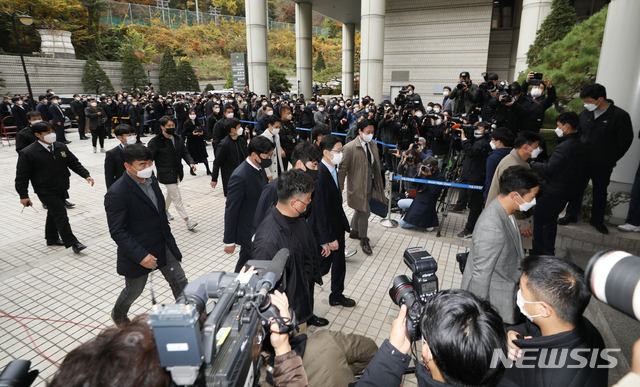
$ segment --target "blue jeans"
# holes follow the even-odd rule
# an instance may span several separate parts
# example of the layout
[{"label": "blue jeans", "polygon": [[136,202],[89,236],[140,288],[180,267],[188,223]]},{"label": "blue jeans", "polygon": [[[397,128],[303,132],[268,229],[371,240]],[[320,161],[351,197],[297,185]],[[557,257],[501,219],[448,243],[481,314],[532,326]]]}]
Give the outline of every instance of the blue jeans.
[{"label": "blue jeans", "polygon": [[[402,199],[398,201],[398,207],[405,210],[409,208],[411,205],[413,201],[413,199]],[[399,225],[403,228],[411,228],[416,227],[416,226],[404,221],[404,217],[399,220]]]},{"label": "blue jeans", "polygon": [[635,175],[634,181],[631,192],[631,199],[629,205],[629,209],[627,218],[626,222],[635,226],[640,226],[640,164]]}]

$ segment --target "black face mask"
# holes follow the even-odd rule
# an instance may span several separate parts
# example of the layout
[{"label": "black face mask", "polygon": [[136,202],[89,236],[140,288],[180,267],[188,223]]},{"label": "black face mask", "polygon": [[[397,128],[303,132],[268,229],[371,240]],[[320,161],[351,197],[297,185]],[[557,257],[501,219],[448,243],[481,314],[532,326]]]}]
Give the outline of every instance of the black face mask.
[{"label": "black face mask", "polygon": [[272,161],[271,158],[265,159],[264,159],[261,157],[259,157],[259,166],[264,169],[269,167],[272,165]]},{"label": "black face mask", "polygon": [[307,167],[306,172],[314,181],[317,180],[318,175],[318,171],[316,170],[312,170],[308,168]]},{"label": "black face mask", "polygon": [[175,128],[165,128],[165,132],[170,135],[176,134],[175,133]]}]

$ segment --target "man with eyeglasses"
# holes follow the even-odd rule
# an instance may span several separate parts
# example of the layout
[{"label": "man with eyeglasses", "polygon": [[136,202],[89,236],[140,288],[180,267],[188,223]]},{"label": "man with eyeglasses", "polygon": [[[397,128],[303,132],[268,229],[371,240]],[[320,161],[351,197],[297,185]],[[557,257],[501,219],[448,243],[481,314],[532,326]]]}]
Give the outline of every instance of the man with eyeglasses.
[{"label": "man with eyeglasses", "polygon": [[248,147],[249,157],[235,169],[229,180],[225,210],[224,252],[228,254],[234,253],[236,245],[240,246],[239,258],[235,268],[237,274],[247,261],[251,259],[251,247],[253,231],[252,225],[257,205],[263,188],[269,183],[264,169],[270,167],[274,146],[267,138],[259,136],[252,139]]}]

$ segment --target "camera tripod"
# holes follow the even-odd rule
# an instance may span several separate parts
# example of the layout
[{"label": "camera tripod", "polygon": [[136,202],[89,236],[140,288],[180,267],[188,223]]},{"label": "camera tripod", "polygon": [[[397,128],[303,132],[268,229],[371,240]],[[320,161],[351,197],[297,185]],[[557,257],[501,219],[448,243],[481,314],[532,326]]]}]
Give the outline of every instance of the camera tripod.
[{"label": "camera tripod", "polygon": [[[450,149],[449,154],[445,161],[447,164],[451,161],[451,165],[446,168],[445,173],[445,181],[450,182],[459,183],[461,178],[461,172],[466,156],[463,151],[456,152],[453,146],[454,139],[452,137],[450,144]],[[442,213],[442,222],[440,222],[436,236],[440,238],[442,226],[450,211],[451,203],[454,198],[454,193],[458,193],[459,189],[452,187],[444,187],[438,203],[437,212]]]}]

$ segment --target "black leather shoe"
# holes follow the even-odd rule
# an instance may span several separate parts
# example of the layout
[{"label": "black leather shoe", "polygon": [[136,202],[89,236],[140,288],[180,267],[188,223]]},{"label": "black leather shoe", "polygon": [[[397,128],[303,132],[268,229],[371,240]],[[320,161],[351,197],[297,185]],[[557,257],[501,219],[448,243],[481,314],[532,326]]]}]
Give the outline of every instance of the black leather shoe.
[{"label": "black leather shoe", "polygon": [[452,212],[463,212],[465,211],[465,207],[461,206],[454,206],[449,210]]},{"label": "black leather shoe", "polygon": [[567,215],[563,217],[558,219],[557,222],[560,225],[566,225],[570,223],[577,223],[577,218],[573,216],[569,215]]},{"label": "black leather shoe", "polygon": [[358,233],[352,232],[354,231],[350,231],[349,236],[350,239],[354,239],[359,240],[361,239]]},{"label": "black leather shoe", "polygon": [[307,322],[308,325],[317,326],[319,327],[326,326],[329,324],[329,320],[313,315]]},{"label": "black leather shoe", "polygon": [[66,199],[64,204],[66,208],[71,208],[75,207],[75,204],[73,203],[71,203],[67,200]]},{"label": "black leather shoe", "polygon": [[80,140],[89,140],[89,138],[87,137],[81,137]]},{"label": "black leather shoe", "polygon": [[55,241],[51,241],[47,240],[47,246],[63,246],[65,245],[63,241],[60,239],[59,239]]},{"label": "black leather shoe", "polygon": [[604,224],[603,222],[595,222],[591,221],[590,224],[591,225],[595,227],[597,231],[603,234],[607,234],[609,233],[608,229]]},{"label": "black leather shoe", "polygon": [[356,306],[356,302],[352,299],[343,296],[343,298],[337,301],[334,301],[330,300],[329,303],[332,306],[354,307]]},{"label": "black leather shoe", "polygon": [[62,143],[66,144],[69,144],[73,141],[67,140]]},{"label": "black leather shoe", "polygon": [[72,245],[72,250],[73,248],[74,253],[79,253],[83,250],[86,249],[86,246],[79,242],[76,243]]}]

